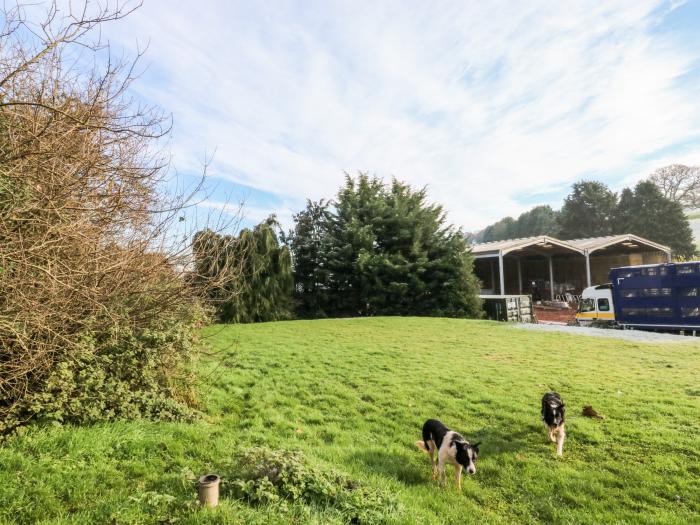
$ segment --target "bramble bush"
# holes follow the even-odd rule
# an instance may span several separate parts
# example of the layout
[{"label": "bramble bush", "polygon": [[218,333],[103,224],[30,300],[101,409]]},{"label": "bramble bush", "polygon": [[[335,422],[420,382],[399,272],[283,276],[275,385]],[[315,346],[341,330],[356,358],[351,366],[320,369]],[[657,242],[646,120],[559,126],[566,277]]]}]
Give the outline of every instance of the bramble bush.
[{"label": "bramble bush", "polygon": [[90,423],[120,419],[133,419],[146,418],[166,420],[191,420],[198,414],[193,407],[196,401],[192,388],[193,380],[187,366],[190,362],[196,345],[194,324],[185,325],[180,318],[155,328],[139,330],[116,326],[104,334],[92,334],[83,338],[80,344],[82,351],[72,355],[70,360],[58,362],[42,389],[28,397],[18,408],[20,413],[31,414],[39,421],[66,423]]}]

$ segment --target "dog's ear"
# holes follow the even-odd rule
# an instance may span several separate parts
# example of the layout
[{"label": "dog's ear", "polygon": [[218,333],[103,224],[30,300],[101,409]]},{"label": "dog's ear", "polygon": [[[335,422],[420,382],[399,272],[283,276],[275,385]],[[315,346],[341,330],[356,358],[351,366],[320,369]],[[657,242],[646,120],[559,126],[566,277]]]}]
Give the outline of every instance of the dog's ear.
[{"label": "dog's ear", "polygon": [[473,444],[472,443],[471,447],[478,451],[479,447],[481,443],[482,442],[477,442]]}]

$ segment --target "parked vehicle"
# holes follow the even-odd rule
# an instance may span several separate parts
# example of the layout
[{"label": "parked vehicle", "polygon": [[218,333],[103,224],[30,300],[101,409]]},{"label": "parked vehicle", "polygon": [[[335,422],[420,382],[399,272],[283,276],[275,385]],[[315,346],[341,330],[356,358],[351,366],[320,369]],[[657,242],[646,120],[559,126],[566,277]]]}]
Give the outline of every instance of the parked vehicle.
[{"label": "parked vehicle", "polygon": [[582,293],[582,297],[579,303],[576,319],[578,323],[583,326],[588,326],[593,324],[600,325],[607,324],[611,325],[615,324],[615,314],[612,293],[612,284],[606,284],[585,288]]},{"label": "parked vehicle", "polygon": [[676,331],[700,331],[700,262],[660,264],[615,268],[610,271],[610,283],[584,289],[576,318],[579,324],[585,325],[606,323],[624,328]]}]

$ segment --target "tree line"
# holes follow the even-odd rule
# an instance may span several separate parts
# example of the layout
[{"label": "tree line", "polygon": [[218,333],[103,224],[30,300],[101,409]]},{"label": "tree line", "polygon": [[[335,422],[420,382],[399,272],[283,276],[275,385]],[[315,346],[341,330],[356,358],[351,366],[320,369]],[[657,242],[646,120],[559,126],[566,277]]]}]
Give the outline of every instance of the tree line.
[{"label": "tree line", "polygon": [[[245,269],[240,275],[245,284],[231,283],[239,292],[216,304],[220,321],[263,321],[293,317],[313,318],[382,315],[425,315],[459,317],[476,317],[480,315],[479,284],[472,271],[473,261],[462,231],[448,224],[442,207],[428,202],[425,189],[416,190],[394,178],[389,184],[364,173],[355,177],[347,176],[334,201],[308,201],[306,208],[294,216],[294,227],[285,234],[274,219],[269,219],[251,232],[245,229],[236,239],[201,231],[195,244],[195,260],[198,275],[215,278],[217,270],[228,264],[241,264]],[[220,260],[213,261],[207,249],[208,243],[228,245],[241,258],[229,257],[226,250],[215,250]],[[244,249],[245,238],[261,234],[264,230],[267,240],[262,248]]]},{"label": "tree line", "polygon": [[[210,286],[208,298],[221,322],[246,322],[269,321],[295,317],[308,318],[384,315],[426,315],[464,317],[479,317],[478,282],[473,273],[473,261],[464,232],[447,223],[442,206],[429,203],[425,189],[416,190],[394,178],[388,183],[360,172],[356,177],[348,176],[333,200],[308,201],[305,209],[294,215],[294,226],[285,233],[273,216],[251,230],[245,229],[236,237],[205,231],[196,234],[194,246],[197,276],[211,284],[224,269],[237,276],[224,287]],[[508,217],[486,228],[478,239],[484,241],[542,235],[570,239],[632,233],[669,246],[677,254],[690,257],[695,251],[691,230],[680,203],[664,195],[656,183],[646,180],[617,194],[598,181],[581,181],[574,184],[561,209],[555,210],[548,206],[537,206],[515,219]]]},{"label": "tree line", "polygon": [[[661,168],[648,180],[641,181],[632,188],[625,188],[618,194],[612,191],[603,183],[596,181],[581,181],[574,184],[561,209],[555,211],[549,206],[538,206],[520,215],[517,219],[508,216],[489,226],[473,237],[478,242],[484,242],[539,235],[550,235],[563,240],[631,233],[668,246],[677,254],[686,257],[693,256],[696,252],[692,231],[684,211],[684,204],[697,202],[691,182],[679,183],[677,176],[672,184],[669,174],[678,173],[668,168]],[[692,170],[683,170],[683,172],[693,174]],[[700,170],[697,176],[700,182]]]}]

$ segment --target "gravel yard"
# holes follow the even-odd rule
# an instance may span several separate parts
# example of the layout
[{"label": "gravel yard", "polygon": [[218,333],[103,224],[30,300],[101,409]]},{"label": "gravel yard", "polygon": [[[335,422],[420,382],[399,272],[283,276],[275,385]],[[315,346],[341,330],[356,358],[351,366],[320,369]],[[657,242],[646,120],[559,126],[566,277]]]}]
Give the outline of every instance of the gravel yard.
[{"label": "gravel yard", "polygon": [[654,343],[666,342],[671,343],[700,343],[700,337],[696,337],[684,336],[676,334],[660,333],[636,330],[605,329],[574,326],[541,324],[524,324],[514,324],[513,326],[518,329],[535,330],[554,332],[561,332],[570,334],[621,339],[631,341]]}]

